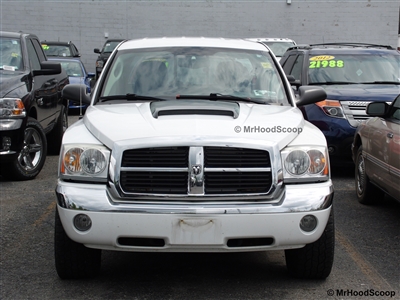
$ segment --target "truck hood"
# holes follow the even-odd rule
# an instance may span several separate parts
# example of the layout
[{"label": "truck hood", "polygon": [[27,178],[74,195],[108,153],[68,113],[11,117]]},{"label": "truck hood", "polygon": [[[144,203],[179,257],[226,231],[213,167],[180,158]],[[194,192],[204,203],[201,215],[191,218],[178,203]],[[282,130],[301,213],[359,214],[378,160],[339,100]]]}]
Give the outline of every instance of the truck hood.
[{"label": "truck hood", "polygon": [[0,79],[0,97],[4,97],[12,91],[25,84],[24,80],[22,79],[26,77],[21,72],[17,72],[5,71],[1,70]]},{"label": "truck hood", "polygon": [[[267,143],[282,149],[301,133],[305,123],[302,114],[298,108],[289,106],[247,104],[233,102],[224,102],[228,106],[232,103],[232,107],[236,106],[236,116],[208,113],[222,102],[203,101],[203,104],[192,109],[188,114],[172,110],[172,114],[155,116],[154,105],[162,102],[144,103],[136,103],[89,106],[83,119],[84,124],[91,133],[106,146],[112,149],[114,143],[126,142],[130,140],[145,139],[172,139],[186,141],[202,141],[241,140],[245,143],[250,141],[258,143]],[[177,101],[165,101],[157,108],[166,109],[176,106]],[[192,101],[178,100],[186,103],[186,108],[197,103]]]},{"label": "truck hood", "polygon": [[375,101],[390,102],[394,100],[400,93],[400,85],[390,84],[353,84],[349,85],[321,85],[327,92],[328,99],[332,100],[347,101]]}]

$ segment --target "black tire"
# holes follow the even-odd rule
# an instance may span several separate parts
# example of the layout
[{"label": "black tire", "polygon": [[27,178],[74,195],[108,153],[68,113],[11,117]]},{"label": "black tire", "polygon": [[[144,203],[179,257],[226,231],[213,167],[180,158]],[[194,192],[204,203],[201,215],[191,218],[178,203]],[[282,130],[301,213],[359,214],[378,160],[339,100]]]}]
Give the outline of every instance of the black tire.
[{"label": "black tire", "polygon": [[356,193],[358,201],[362,204],[373,204],[379,202],[380,199],[383,199],[384,195],[384,192],[370,182],[370,180],[366,173],[365,167],[365,163],[364,158],[362,154],[363,147],[361,146],[357,150],[355,165],[355,185]]},{"label": "black tire", "polygon": [[334,222],[333,209],[332,207],[327,225],[321,237],[316,241],[302,248],[296,249],[285,250],[286,265],[289,272],[293,277],[303,279],[325,279],[331,273],[334,257],[335,236],[334,229]]},{"label": "black tire", "polygon": [[28,118],[27,124],[24,133],[24,140],[23,147],[17,157],[13,162],[2,165],[2,175],[6,178],[12,180],[27,180],[34,179],[40,172],[44,165],[47,153],[47,143],[46,136],[40,124],[36,119]]},{"label": "black tire", "polygon": [[58,275],[61,279],[78,279],[95,277],[99,272],[101,265],[101,250],[97,249],[88,248],[81,244],[75,242],[68,237],[64,229],[59,216],[57,207],[56,209],[55,218],[54,254],[55,252],[55,264]]},{"label": "black tire", "polygon": [[48,153],[52,155],[58,155],[60,151],[62,140],[64,133],[68,127],[68,112],[64,105],[62,105],[59,117],[56,124],[52,130],[47,136],[48,144]]}]

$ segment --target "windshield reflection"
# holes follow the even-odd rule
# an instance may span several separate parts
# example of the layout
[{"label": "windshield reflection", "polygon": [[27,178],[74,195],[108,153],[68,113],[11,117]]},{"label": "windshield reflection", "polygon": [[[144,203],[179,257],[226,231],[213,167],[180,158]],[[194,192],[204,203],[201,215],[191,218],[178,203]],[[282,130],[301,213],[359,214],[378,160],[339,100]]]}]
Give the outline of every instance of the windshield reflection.
[{"label": "windshield reflection", "polygon": [[173,47],[175,48],[129,50],[119,51],[114,59],[105,79],[102,91],[100,96],[104,97],[116,95],[134,94],[175,99],[176,95],[208,95],[212,93],[261,100],[267,103],[276,103],[282,105],[289,105],[280,76],[268,52],[211,48]]}]

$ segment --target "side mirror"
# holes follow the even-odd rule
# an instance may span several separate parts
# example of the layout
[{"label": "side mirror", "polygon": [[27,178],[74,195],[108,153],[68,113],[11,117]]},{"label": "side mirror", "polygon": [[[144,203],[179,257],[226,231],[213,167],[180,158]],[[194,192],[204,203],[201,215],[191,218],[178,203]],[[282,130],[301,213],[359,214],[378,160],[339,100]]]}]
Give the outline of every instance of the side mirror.
[{"label": "side mirror", "polygon": [[63,88],[62,93],[62,97],[65,99],[85,104],[90,105],[91,101],[90,96],[87,92],[87,86],[84,84],[68,84]]},{"label": "side mirror", "polygon": [[326,92],[322,87],[314,86],[302,86],[298,88],[299,94],[298,100],[299,99],[296,103],[297,106],[302,106],[315,103],[321,101],[326,100],[327,96]]},{"label": "side mirror", "polygon": [[100,49],[98,48],[94,48],[94,53],[96,53],[100,54]]},{"label": "side mirror", "polygon": [[33,76],[46,75],[53,75],[60,74],[62,71],[61,64],[57,62],[44,61],[40,63],[41,69],[39,70],[33,70]]},{"label": "side mirror", "polygon": [[371,102],[373,103],[369,103],[366,108],[366,112],[369,116],[374,117],[383,117],[387,114],[389,107],[389,105],[385,102]]}]

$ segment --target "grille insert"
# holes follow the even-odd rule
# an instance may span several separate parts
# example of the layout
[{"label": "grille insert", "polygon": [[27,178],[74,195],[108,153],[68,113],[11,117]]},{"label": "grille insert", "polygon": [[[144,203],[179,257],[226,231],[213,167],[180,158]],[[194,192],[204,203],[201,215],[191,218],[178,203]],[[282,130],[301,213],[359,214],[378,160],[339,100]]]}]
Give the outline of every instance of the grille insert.
[{"label": "grille insert", "polygon": [[188,163],[188,159],[189,147],[160,147],[158,148],[152,148],[138,149],[126,150],[123,155],[121,167],[170,167],[174,168],[181,167],[187,167]]},{"label": "grille insert", "polygon": [[120,178],[121,182],[121,186],[124,191],[128,193],[144,193],[167,194],[187,194],[188,172],[157,172],[145,171],[131,172],[123,171]]}]

